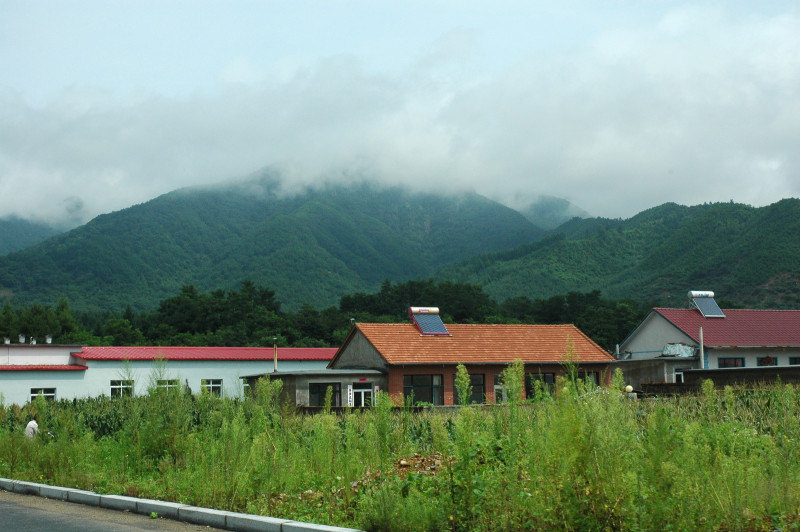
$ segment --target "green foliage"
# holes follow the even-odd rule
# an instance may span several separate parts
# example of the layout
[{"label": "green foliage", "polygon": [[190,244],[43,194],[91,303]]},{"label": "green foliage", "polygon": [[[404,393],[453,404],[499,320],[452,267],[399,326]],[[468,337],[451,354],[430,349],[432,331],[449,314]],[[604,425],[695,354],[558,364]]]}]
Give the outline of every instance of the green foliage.
[{"label": "green foliage", "polygon": [[46,224],[33,221],[25,220],[15,217],[7,217],[0,220],[0,256],[17,251],[38,243],[46,239],[59,233],[58,230]]},{"label": "green foliage", "polygon": [[466,368],[463,364],[458,363],[455,379],[455,390],[460,404],[467,404],[472,396],[473,389],[470,377]]},{"label": "green foliage", "polygon": [[314,187],[294,195],[285,195],[274,177],[267,175],[227,186],[178,190],[137,206],[97,217],[81,227],[0,259],[0,292],[18,306],[37,302],[50,305],[65,296],[79,309],[121,311],[127,304],[140,311],[152,307],[190,282],[202,290],[233,288],[246,279],[264,279],[289,309],[297,310],[305,301],[315,306],[332,305],[345,293],[375,289],[384,278],[398,281],[429,276],[442,267],[486,251],[498,251],[537,239],[543,232],[514,210],[475,194],[444,196],[412,193],[402,189],[362,185]]},{"label": "green foliage", "polygon": [[[379,392],[374,409],[339,414],[299,415],[280,406],[280,381],[261,380],[252,399],[234,400],[208,395],[188,396],[179,390],[154,390],[150,395],[0,407],[0,476],[121,494],[334,525],[389,530],[649,530],[660,529],[761,530],[792,529],[800,519],[800,388],[787,384],[755,389],[729,388],[718,392],[707,382],[699,395],[643,401],[626,401],[617,390],[560,388],[552,400],[477,408],[416,412],[392,408],[390,397]],[[24,426],[36,409],[40,415],[40,437],[24,438]],[[511,366],[504,385],[513,388],[518,377]]]},{"label": "green foliage", "polygon": [[379,292],[372,294],[359,293],[343,297],[339,308],[331,307],[320,310],[304,304],[295,312],[285,312],[272,290],[245,280],[237,290],[216,290],[202,294],[192,285],[183,286],[177,295],[163,300],[155,311],[136,313],[129,306],[122,314],[102,313],[79,313],[77,318],[64,298],[53,308],[37,304],[16,309],[6,302],[0,310],[0,335],[14,339],[19,334],[31,336],[50,334],[57,344],[107,345],[272,346],[274,337],[280,346],[320,347],[341,345],[350,329],[349,319],[356,316],[360,321],[379,322],[408,320],[407,307],[423,303],[438,303],[445,312],[445,321],[489,323],[574,323],[602,346],[610,350],[640,322],[647,309],[633,302],[602,299],[598,291],[583,294],[575,292],[542,300],[531,301],[526,298],[516,298],[499,305],[475,285],[452,283],[437,283],[428,280],[400,283],[384,282]]},{"label": "green foliage", "polygon": [[542,298],[572,290],[588,292],[601,287],[608,296],[619,298],[634,298],[639,301],[657,301],[660,306],[683,306],[686,291],[700,286],[712,289],[735,305],[756,308],[800,308],[800,296],[794,288],[800,280],[800,270],[794,258],[800,249],[800,199],[786,199],[760,209],[732,203],[707,204],[690,207],[667,204],[645,211],[627,220],[574,219],[558,228],[553,236],[515,249],[473,258],[443,271],[440,278],[480,285],[495,299]]}]

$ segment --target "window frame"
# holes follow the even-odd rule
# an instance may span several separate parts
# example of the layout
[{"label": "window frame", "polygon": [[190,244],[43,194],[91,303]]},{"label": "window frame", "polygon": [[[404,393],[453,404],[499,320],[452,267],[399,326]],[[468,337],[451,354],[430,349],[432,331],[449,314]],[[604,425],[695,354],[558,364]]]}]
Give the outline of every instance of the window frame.
[{"label": "window frame", "polygon": [[[773,367],[778,366],[778,357],[771,355],[766,355],[762,356],[756,356],[756,367]],[[773,363],[767,363],[771,361]]]},{"label": "window frame", "polygon": [[57,388],[53,387],[42,387],[38,388],[30,388],[30,402],[33,402],[37,397],[42,396],[45,400],[52,401],[56,401],[56,396]]},{"label": "window frame", "polygon": [[156,379],[156,385],[157,389],[166,389],[164,390],[178,389],[180,386],[180,379]]},{"label": "window frame", "polygon": [[[320,407],[325,406],[324,402],[328,387],[332,387],[331,406],[337,407],[341,406],[341,389],[342,387],[340,382],[308,382],[309,389],[308,390],[309,395],[308,406]],[[312,397],[316,398],[316,401],[312,400]],[[313,386],[316,390],[312,391]]]},{"label": "window frame", "polygon": [[[471,388],[472,386],[472,394],[469,401],[469,404],[482,404],[486,402],[486,376],[482,373],[469,373]],[[456,386],[456,379],[457,373],[453,373],[453,391],[454,405],[463,404],[458,396],[458,390]]]},{"label": "window frame", "polygon": [[219,378],[220,379],[201,379],[200,388],[201,393],[207,393],[221,397],[223,390],[223,379]]},{"label": "window frame", "polygon": [[[444,381],[443,374],[403,374],[403,393],[404,401],[410,400],[412,405],[421,402],[429,403],[438,406],[444,405]],[[430,384],[426,384],[422,382],[426,377],[430,378]],[[416,390],[424,391],[427,393],[418,393]],[[424,400],[430,395],[430,401]],[[419,399],[421,394],[424,399]]]},{"label": "window frame", "polygon": [[577,379],[581,381],[588,381],[592,382],[596,386],[600,385],[600,371],[593,371],[579,370],[577,374]]},{"label": "window frame", "polygon": [[134,386],[134,381],[130,379],[112,379],[110,382],[110,397],[129,397],[133,396]]},{"label": "window frame", "polygon": [[542,389],[552,394],[555,384],[555,373],[551,372],[525,372],[525,387],[526,397],[529,398],[533,397],[534,393],[534,381],[538,381],[542,382]]},{"label": "window frame", "polygon": [[[717,360],[717,368],[720,369],[738,368],[742,368],[746,367],[745,357],[719,357]],[[732,361],[736,361],[741,362],[731,365],[727,365]],[[723,361],[725,361],[725,365],[723,365]]]}]

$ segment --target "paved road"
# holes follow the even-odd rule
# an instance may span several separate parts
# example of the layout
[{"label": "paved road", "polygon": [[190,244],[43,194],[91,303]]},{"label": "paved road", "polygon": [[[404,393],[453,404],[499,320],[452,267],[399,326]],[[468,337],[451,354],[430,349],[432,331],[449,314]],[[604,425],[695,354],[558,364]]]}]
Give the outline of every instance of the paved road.
[{"label": "paved road", "polygon": [[22,495],[0,490],[0,531],[37,532],[41,531],[76,532],[137,531],[214,531],[219,529],[184,523],[167,519],[152,519],[147,516],[55,500],[29,495]]}]

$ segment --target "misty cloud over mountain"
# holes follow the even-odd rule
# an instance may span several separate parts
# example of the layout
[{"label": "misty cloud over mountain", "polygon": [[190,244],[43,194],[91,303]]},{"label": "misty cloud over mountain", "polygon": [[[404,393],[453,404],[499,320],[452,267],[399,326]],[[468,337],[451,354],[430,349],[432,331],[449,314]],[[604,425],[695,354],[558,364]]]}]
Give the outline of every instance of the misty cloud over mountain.
[{"label": "misty cloud over mountain", "polygon": [[353,55],[331,55],[293,66],[277,65],[267,71],[242,60],[219,74],[224,88],[181,97],[144,92],[129,95],[81,86],[66,90],[44,103],[33,103],[13,87],[0,86],[0,192],[6,200],[0,206],[0,216],[13,215],[73,225],[184,186],[213,183],[248,175],[266,165],[280,171],[286,193],[313,183],[370,180],[435,192],[472,190],[516,208],[524,208],[543,194],[565,198],[595,215],[621,218],[669,200],[685,204],[731,200],[760,205],[800,193],[800,17],[797,13],[736,19],[710,7],[673,9],[654,26],[604,31],[588,42],[542,54],[532,51],[508,67],[476,75],[469,69],[479,35],[461,28],[448,32],[402,69],[379,71]]}]

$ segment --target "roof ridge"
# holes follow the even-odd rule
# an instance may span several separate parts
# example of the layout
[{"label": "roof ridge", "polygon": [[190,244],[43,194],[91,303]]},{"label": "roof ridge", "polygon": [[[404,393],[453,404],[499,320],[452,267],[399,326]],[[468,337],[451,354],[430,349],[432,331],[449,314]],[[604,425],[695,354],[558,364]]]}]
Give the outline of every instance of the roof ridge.
[{"label": "roof ridge", "polygon": [[[721,310],[725,311],[746,312],[789,312],[791,313],[800,312],[800,309],[747,309],[727,308]],[[663,307],[653,307],[653,310],[658,311],[662,310],[685,311],[695,311],[700,312],[695,308],[685,308]]]}]

